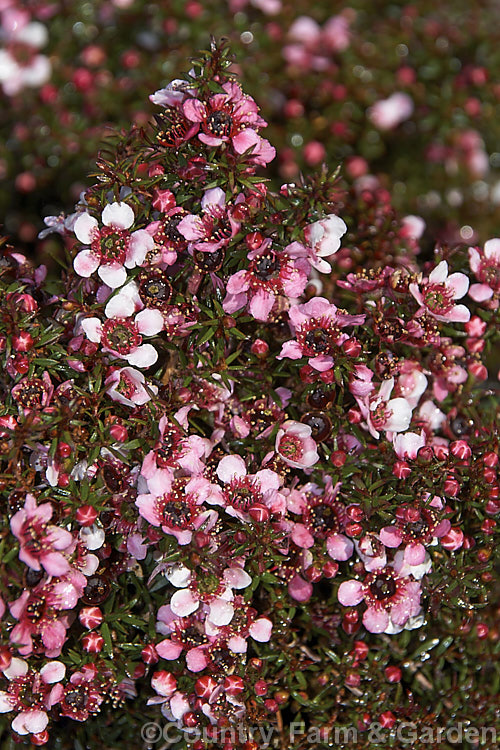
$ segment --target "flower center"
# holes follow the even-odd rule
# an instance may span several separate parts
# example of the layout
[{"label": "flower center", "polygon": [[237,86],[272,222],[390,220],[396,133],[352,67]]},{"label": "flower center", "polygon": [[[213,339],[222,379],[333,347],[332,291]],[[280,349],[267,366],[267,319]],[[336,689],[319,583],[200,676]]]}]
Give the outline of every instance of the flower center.
[{"label": "flower center", "polygon": [[211,205],[202,218],[202,222],[206,235],[206,240],[219,242],[218,241],[230,239],[232,235],[232,228],[225,210],[223,207],[216,205]]},{"label": "flower center", "polygon": [[478,279],[484,284],[490,287],[494,293],[500,293],[500,267],[492,260],[486,260],[488,259],[482,261],[477,275]]},{"label": "flower center", "polygon": [[228,505],[242,512],[247,512],[252,505],[262,500],[262,494],[259,489],[256,482],[246,477],[239,479],[233,479],[224,493],[224,495]]},{"label": "flower center", "polygon": [[452,292],[443,284],[428,284],[425,289],[423,296],[426,307],[435,314],[444,315],[452,309],[454,305]]},{"label": "flower center", "polygon": [[379,573],[369,587],[370,592],[378,601],[382,601],[391,597],[396,593],[397,587],[393,579]]},{"label": "flower center", "polygon": [[280,260],[274,252],[271,251],[257,258],[252,265],[253,274],[261,281],[268,281],[279,273],[281,266]]},{"label": "flower center", "polygon": [[370,406],[370,416],[373,427],[378,430],[383,428],[388,421],[392,414],[392,410],[386,407],[388,402],[382,401],[379,404],[375,403]]},{"label": "flower center", "polygon": [[47,392],[43,381],[37,378],[31,378],[33,379],[26,380],[19,384],[14,395],[15,399],[22,407],[32,409],[38,409],[42,407]]},{"label": "flower center", "polygon": [[290,460],[296,461],[300,460],[303,454],[303,450],[301,441],[298,437],[291,435],[284,435],[281,439],[279,445],[279,453]]},{"label": "flower center", "polygon": [[64,698],[65,702],[71,707],[77,710],[81,710],[85,707],[87,700],[87,696],[82,693],[81,690],[73,689],[66,694]]},{"label": "flower center", "polygon": [[193,255],[194,261],[196,266],[199,270],[211,273],[215,272],[220,269],[223,263],[225,255],[225,250],[221,247],[212,252],[195,251]]},{"label": "flower center", "polygon": [[215,136],[220,138],[225,137],[229,137],[231,134],[233,126],[233,119],[227,112],[220,110],[215,110],[206,118],[206,125],[208,132]]},{"label": "flower center", "polygon": [[102,343],[104,347],[123,356],[128,355],[141,344],[142,338],[135,323],[132,322],[125,318],[114,318],[106,321],[102,327]]},{"label": "flower center", "polygon": [[307,525],[311,527],[313,531],[320,535],[333,531],[338,531],[339,529],[338,516],[335,508],[330,504],[321,502],[313,506],[309,506],[306,515]]},{"label": "flower center", "polygon": [[117,263],[121,265],[124,263],[130,240],[130,236],[128,232],[124,230],[120,230],[113,227],[103,227],[96,233],[91,245],[92,250],[100,259],[103,264]]},{"label": "flower center", "polygon": [[181,529],[186,529],[191,521],[193,514],[190,506],[183,499],[173,498],[169,495],[165,495],[160,502],[161,508],[160,515],[162,519],[162,524],[169,527]]},{"label": "flower center", "polygon": [[161,308],[168,303],[172,293],[172,287],[166,273],[160,269],[156,269],[142,279],[139,284],[139,295],[142,301],[147,307],[154,308]]},{"label": "flower center", "polygon": [[176,148],[184,141],[188,132],[192,125],[177,109],[173,108],[168,110],[163,117],[157,116],[155,117],[159,129],[155,137],[159,145],[168,148]]}]

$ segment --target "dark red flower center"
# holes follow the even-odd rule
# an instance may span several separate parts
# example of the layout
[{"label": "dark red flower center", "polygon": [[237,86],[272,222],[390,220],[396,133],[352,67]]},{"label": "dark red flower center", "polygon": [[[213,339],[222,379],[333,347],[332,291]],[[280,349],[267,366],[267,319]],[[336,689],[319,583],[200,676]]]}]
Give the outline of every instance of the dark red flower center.
[{"label": "dark red flower center", "polygon": [[452,291],[444,284],[440,283],[432,283],[425,286],[423,297],[425,306],[434,314],[445,315],[453,308],[454,304]]},{"label": "dark red flower center", "polygon": [[122,265],[125,260],[130,241],[130,234],[125,230],[121,230],[114,227],[103,227],[96,233],[91,245],[91,249],[100,259],[103,264],[117,263]]},{"label": "dark red flower center", "polygon": [[233,128],[233,119],[228,112],[221,110],[216,110],[211,112],[206,119],[206,127],[209,134],[219,138],[228,137],[231,135]]},{"label": "dark red flower center", "polygon": [[123,356],[128,355],[141,344],[142,338],[135,323],[125,318],[114,318],[106,321],[102,327],[102,337],[101,339],[103,346]]},{"label": "dark red flower center", "polygon": [[369,586],[370,592],[378,601],[382,601],[392,597],[397,592],[397,585],[393,579],[383,574],[379,574]]}]

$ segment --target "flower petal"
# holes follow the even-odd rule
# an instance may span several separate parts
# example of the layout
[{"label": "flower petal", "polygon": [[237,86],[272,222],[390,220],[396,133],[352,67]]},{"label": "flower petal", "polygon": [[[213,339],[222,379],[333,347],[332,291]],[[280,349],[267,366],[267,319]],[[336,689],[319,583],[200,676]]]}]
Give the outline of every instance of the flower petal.
[{"label": "flower petal", "polygon": [[113,202],[113,203],[106,205],[102,213],[102,218],[103,224],[121,229],[128,229],[134,223],[135,217],[133,209],[127,204],[123,202]]}]

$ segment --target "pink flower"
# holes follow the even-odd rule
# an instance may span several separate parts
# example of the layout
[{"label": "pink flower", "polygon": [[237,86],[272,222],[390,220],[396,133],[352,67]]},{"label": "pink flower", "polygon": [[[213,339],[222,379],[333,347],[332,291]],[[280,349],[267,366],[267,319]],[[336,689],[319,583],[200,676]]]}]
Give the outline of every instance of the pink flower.
[{"label": "pink flower", "polygon": [[201,251],[212,252],[228,244],[229,240],[238,232],[240,224],[233,219],[226,206],[225,192],[219,188],[213,188],[205,192],[201,201],[202,215],[189,214],[183,217],[177,225],[176,229],[190,244],[191,249]]},{"label": "pink flower", "polygon": [[324,218],[307,226],[304,233],[307,242],[311,245],[316,260],[311,264],[321,272],[326,273],[331,271],[330,265],[324,261],[318,260],[335,254],[339,250],[341,243],[341,237],[347,232],[347,227],[344,221],[338,216],[331,214]]},{"label": "pink flower", "polygon": [[407,577],[401,577],[395,567],[388,566],[368,574],[363,581],[351,580],[342,582],[338,591],[338,598],[340,603],[345,606],[355,606],[364,600],[367,607],[363,615],[363,623],[366,629],[373,633],[392,633],[401,631],[409,619],[418,615],[421,611],[420,600],[421,592],[419,583]]},{"label": "pink flower", "polygon": [[103,324],[98,317],[85,318],[79,322],[89,340],[102,345],[103,351],[112,353],[119,358],[127,360],[130,365],[145,368],[149,367],[157,361],[158,355],[156,349],[150,344],[142,344],[142,335],[151,336],[155,335],[163,329],[164,320],[160,311],[147,308],[136,314],[134,319],[118,317],[109,318]]},{"label": "pink flower", "polygon": [[351,325],[357,325],[363,323],[365,319],[364,315],[354,316],[338,313],[336,306],[323,297],[315,297],[305,304],[293,305],[289,311],[291,325],[295,331],[296,339],[284,343],[278,359],[286,357],[295,360],[306,356],[311,367],[320,372],[331,369],[334,363],[334,357],[340,345],[349,338],[348,334],[342,333],[341,328]]},{"label": "pink flower", "polygon": [[162,495],[148,494],[139,494],[135,503],[139,510],[140,515],[155,527],[161,527],[164,533],[174,536],[180,545],[185,545],[190,543],[194,532],[203,525],[206,531],[210,530],[215,524],[218,516],[214,510],[205,510],[201,504],[202,501],[188,491],[188,486],[181,480],[174,480],[171,472],[167,482],[167,470],[162,473],[164,490]]},{"label": "pink flower", "polygon": [[37,21],[29,22],[29,15],[21,13],[16,9],[8,9],[3,11],[2,20],[2,33],[3,41],[7,43],[0,51],[0,82],[6,96],[16,96],[23,88],[32,87],[38,87],[50,80],[51,70],[51,64],[48,57],[37,51],[45,46],[48,40],[47,28]]},{"label": "pink flower", "polygon": [[285,511],[284,499],[278,491],[281,481],[277,473],[268,469],[264,469],[249,475],[244,461],[239,455],[229,455],[222,458],[217,467],[216,472],[218,477],[225,485],[222,495],[224,506],[227,514],[246,522],[250,520],[249,511],[256,505],[263,504],[273,512]]},{"label": "pink flower", "polygon": [[316,540],[326,540],[326,548],[330,557],[337,561],[344,561],[350,558],[354,550],[354,546],[351,540],[342,533],[345,524],[346,516],[344,505],[336,500],[337,495],[340,488],[340,482],[333,488],[330,480],[324,490],[313,484],[305,486],[311,489],[299,498],[289,499],[289,506],[291,510],[302,514],[302,522],[295,523],[291,535],[292,541],[299,547],[306,549],[313,547]]},{"label": "pink flower", "polygon": [[469,247],[469,260],[471,269],[479,280],[480,284],[473,284],[469,290],[469,295],[477,302],[482,302],[491,299],[491,296],[500,294],[500,238],[491,239],[486,242],[482,251],[478,248]]},{"label": "pink flower", "polygon": [[393,438],[393,444],[395,452],[400,459],[416,459],[418,452],[426,443],[424,432],[422,431],[420,435],[412,432],[407,432],[396,434]]},{"label": "pink flower", "polygon": [[223,303],[223,310],[230,314],[247,305],[250,313],[256,320],[267,321],[278,296],[283,295],[293,299],[299,298],[307,285],[309,265],[304,259],[292,260],[288,255],[285,247],[284,251],[271,249],[271,241],[266,239],[258,249],[249,253],[248,257],[251,261],[247,269],[239,271],[229,277],[227,284],[227,293]]},{"label": "pink flower", "polygon": [[10,612],[18,621],[10,633],[10,641],[17,644],[18,651],[23,655],[29,655],[33,650],[33,637],[40,637],[47,656],[51,658],[59,656],[66,637],[66,631],[69,626],[68,616],[60,614],[62,610],[68,610],[74,608],[78,600],[78,592],[74,585],[68,581],[62,580],[57,582],[44,583],[43,581],[30,591],[25,590],[20,597],[9,605]]},{"label": "pink flower", "polygon": [[447,535],[451,528],[451,522],[446,519],[440,520],[443,504],[441,498],[434,496],[432,500],[421,508],[405,505],[398,507],[396,511],[396,525],[383,527],[379,535],[381,540],[386,547],[397,548],[404,542],[406,544],[404,552],[404,562],[408,565],[419,566],[425,561],[426,547],[435,539]]},{"label": "pink flower", "polygon": [[382,130],[390,130],[396,127],[402,122],[407,119],[412,115],[414,107],[412,99],[406,93],[396,92],[386,99],[377,101],[368,111],[368,115],[375,126]]},{"label": "pink flower", "polygon": [[3,675],[8,679],[10,683],[7,691],[0,691],[0,714],[16,710],[16,715],[12,722],[12,728],[18,735],[37,734],[44,731],[48,723],[48,711],[61,700],[63,689],[60,681],[64,678],[66,669],[65,665],[58,661],[47,662],[37,673],[29,669],[28,664],[24,660],[14,657],[9,667],[3,670]]},{"label": "pink flower", "polygon": [[19,558],[27,565],[34,570],[41,570],[41,565],[50,576],[61,576],[69,572],[70,566],[67,558],[60,550],[65,550],[73,544],[73,538],[71,533],[55,525],[48,525],[53,513],[53,507],[49,502],[37,506],[35,497],[28,493],[23,510],[19,510],[11,519],[11,530],[20,542]]},{"label": "pink flower", "polygon": [[311,436],[312,432],[311,428],[303,423],[292,420],[286,420],[281,426],[276,436],[275,449],[284,462],[293,467],[298,468],[308,468],[314,465],[319,459],[316,443]]},{"label": "pink flower", "polygon": [[454,300],[459,299],[466,294],[469,286],[469,281],[463,273],[455,273],[448,277],[448,265],[446,261],[441,261],[435,269],[431,272],[427,281],[422,282],[420,286],[414,283],[409,284],[409,290],[421,307],[417,316],[425,310],[436,319],[445,322],[467,322],[470,318],[470,312],[465,305],[455,305]]},{"label": "pink flower", "polygon": [[381,384],[378,394],[363,397],[355,396],[363,417],[366,421],[366,425],[371,435],[377,440],[380,436],[379,430],[389,432],[403,432],[407,430],[411,421],[412,409],[406,398],[399,398],[389,399],[394,385],[394,379],[390,378]]},{"label": "pink flower", "polygon": [[186,99],[183,104],[183,113],[191,122],[199,124],[200,130],[198,137],[202,142],[209,146],[219,146],[225,143],[231,144],[235,152],[240,155],[251,149],[250,157],[254,162],[263,166],[273,159],[275,155],[275,149],[265,140],[258,135],[257,130],[267,124],[258,114],[258,107],[250,96],[244,94],[238,84],[234,82],[227,82],[222,85],[224,92],[215,94],[206,102],[193,98]]},{"label": "pink flower", "polygon": [[209,455],[212,447],[209,440],[196,435],[186,436],[180,428],[164,416],[159,420],[159,438],[152,451],[149,451],[144,459],[141,470],[141,475],[147,479],[150,492],[161,494],[169,489],[172,477],[172,469],[179,467],[189,474],[201,474],[205,468],[202,459]]},{"label": "pink flower", "polygon": [[116,402],[132,407],[141,406],[151,400],[151,394],[157,395],[158,391],[158,387],[146,382],[144,375],[140,372],[130,367],[124,367],[113,371],[106,379],[105,384],[107,394]]},{"label": "pink flower", "polygon": [[89,246],[80,251],[74,259],[74,269],[81,277],[90,277],[96,270],[104,283],[114,289],[125,283],[127,276],[126,269],[134,267],[143,263],[147,253],[155,245],[151,236],[146,230],[138,230],[132,234],[127,231],[135,221],[134,210],[125,202],[115,202],[105,206],[102,212],[103,227],[99,229],[97,220],[86,212],[79,215],[74,224],[74,232],[79,241]]}]

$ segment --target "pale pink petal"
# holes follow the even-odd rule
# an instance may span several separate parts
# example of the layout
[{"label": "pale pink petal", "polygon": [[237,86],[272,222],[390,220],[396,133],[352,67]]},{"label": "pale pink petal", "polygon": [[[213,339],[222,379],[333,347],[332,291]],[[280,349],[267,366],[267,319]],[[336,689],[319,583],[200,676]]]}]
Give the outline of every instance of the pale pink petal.
[{"label": "pale pink petal", "polygon": [[363,615],[363,624],[367,630],[373,633],[383,633],[389,624],[389,616],[385,610],[378,610],[373,607],[369,607]]},{"label": "pale pink petal", "polygon": [[232,568],[227,568],[224,572],[223,576],[225,582],[229,587],[239,589],[245,588],[252,583],[252,577],[243,569],[238,567],[234,567]]},{"label": "pale pink petal", "polygon": [[202,647],[198,647],[189,650],[186,654],[186,661],[187,667],[190,671],[195,673],[204,670],[208,663],[208,660],[205,651]]},{"label": "pale pink petal", "polygon": [[197,99],[189,99],[183,103],[183,110],[185,115],[190,121],[195,122],[201,122],[206,115],[206,107],[204,103]]},{"label": "pale pink petal", "polygon": [[403,398],[396,398],[390,400],[387,405],[388,409],[393,412],[383,427],[384,431],[401,432],[407,430],[411,421],[412,413],[411,405]]},{"label": "pale pink petal", "polygon": [[79,252],[75,258],[73,263],[74,269],[77,274],[85,278],[89,277],[99,268],[100,260],[90,249],[86,248]]},{"label": "pale pink petal", "polygon": [[167,638],[156,645],[156,650],[159,656],[168,660],[174,660],[178,659],[183,650],[182,645],[173,642]]},{"label": "pale pink petal", "polygon": [[76,220],[73,229],[76,236],[79,241],[85,244],[90,244],[96,232],[98,225],[98,221],[87,213],[82,213]]},{"label": "pale pink petal", "polygon": [[327,539],[326,545],[329,556],[334,560],[339,561],[343,561],[347,560],[352,556],[354,549],[353,543],[349,538],[342,534],[331,534]]},{"label": "pale pink petal", "polygon": [[249,310],[255,319],[263,322],[267,321],[276,299],[272,293],[259,289],[250,301]]},{"label": "pale pink petal", "polygon": [[360,581],[352,580],[344,581],[340,586],[338,592],[338,599],[341,604],[345,606],[354,606],[360,603],[364,599],[363,590],[363,586]]},{"label": "pale pink petal", "polygon": [[155,348],[150,344],[144,344],[136,348],[132,353],[127,356],[127,360],[130,365],[145,368],[152,366],[158,360],[158,354]]},{"label": "pale pink petal", "polygon": [[460,322],[464,323],[469,321],[471,314],[469,309],[464,305],[457,305],[445,316],[445,320],[453,322]]},{"label": "pale pink petal", "polygon": [[[28,671],[28,665],[26,661],[17,657],[13,657],[10,664],[6,669],[2,670],[5,677],[10,680],[26,675]],[[16,619],[19,617],[19,613],[14,612],[12,606],[10,608],[13,615]],[[25,598],[26,600],[29,596],[29,592],[25,592],[27,596]]]},{"label": "pale pink petal", "polygon": [[333,359],[331,356],[323,355],[319,355],[309,359],[309,363],[312,368],[319,372],[325,372],[333,367]]},{"label": "pale pink petal", "polygon": [[209,618],[214,625],[221,626],[228,625],[232,620],[234,613],[234,608],[232,603],[221,599],[216,599],[209,605]]},{"label": "pale pink petal", "polygon": [[469,280],[465,274],[459,273],[454,273],[448,277],[446,285],[453,290],[453,295],[454,299],[459,299],[465,295],[469,287]]},{"label": "pale pink petal", "polygon": [[44,554],[40,561],[48,574],[55,577],[60,577],[66,574],[70,568],[68,561],[61,553],[55,552]]},{"label": "pale pink petal", "polygon": [[[230,649],[235,653],[246,653],[247,649],[247,642],[244,637],[238,636],[233,636],[228,639],[227,644]],[[10,708],[5,710],[11,710]],[[251,630],[252,625],[249,629]]]},{"label": "pale pink petal", "polygon": [[15,703],[15,698],[13,702],[5,691],[0,691],[0,713],[9,712],[13,710]]},{"label": "pale pink petal", "polygon": [[481,302],[485,301],[489,299],[493,296],[493,291],[490,287],[485,284],[473,284],[469,290],[469,295],[473,300],[477,302]]},{"label": "pale pink petal", "polygon": [[291,537],[294,543],[298,546],[304,549],[308,549],[314,545],[314,538],[309,531],[303,524],[298,523],[295,524],[292,532]]},{"label": "pale pink petal", "polygon": [[216,472],[219,479],[225,483],[230,482],[232,478],[236,477],[237,478],[245,476],[247,474],[245,462],[239,455],[229,455],[222,458],[218,464]]},{"label": "pale pink petal", "polygon": [[142,229],[134,232],[131,235],[124,264],[128,268],[133,268],[142,265],[146,257],[147,253],[153,249],[155,244],[151,235],[146,230]]},{"label": "pale pink petal", "polygon": [[101,322],[98,318],[94,317],[95,318],[85,318],[80,324],[86,335],[89,340],[95,343],[99,343],[101,339],[101,335],[102,329]]},{"label": "pale pink petal", "polygon": [[249,628],[249,633],[253,639],[259,642],[268,642],[271,636],[272,628],[273,627],[272,622],[268,619],[264,617],[258,619],[251,624]]},{"label": "pale pink petal", "polygon": [[425,548],[422,544],[418,543],[411,543],[406,546],[404,554],[404,561],[410,565],[419,565],[423,563],[425,558]]},{"label": "pale pink petal", "polygon": [[301,602],[305,602],[309,600],[313,592],[313,586],[309,581],[305,581],[302,577],[296,574],[288,584],[287,588],[291,597],[297,601]]},{"label": "pale pink petal", "polygon": [[433,283],[441,283],[445,282],[448,276],[448,266],[447,262],[443,260],[432,271],[429,276],[429,281]]},{"label": "pale pink petal", "polygon": [[207,207],[214,206],[224,207],[226,202],[225,193],[221,188],[213,188],[206,191],[205,192],[201,201],[201,206],[203,211],[206,211]]},{"label": "pale pink petal", "polygon": [[284,343],[282,347],[281,351],[277,359],[289,358],[293,360],[299,359],[303,356],[302,353],[302,349],[296,340],[291,340]]},{"label": "pale pink petal", "polygon": [[44,682],[48,684],[59,682],[64,678],[66,671],[66,666],[61,662],[57,661],[53,661],[44,665],[40,670],[40,674]]},{"label": "pale pink petal", "polygon": [[401,544],[402,540],[402,533],[398,528],[389,526],[381,529],[379,536],[381,541],[386,547],[393,548],[397,548]]},{"label": "pale pink petal", "polygon": [[487,241],[484,246],[484,254],[486,258],[490,260],[494,260],[500,263],[500,238],[494,238]]},{"label": "pale pink petal", "polygon": [[170,702],[170,709],[175,719],[179,720],[190,710],[190,706],[189,702],[182,693],[176,692],[172,698]]},{"label": "pale pink petal", "polygon": [[252,147],[258,144],[260,139],[256,132],[250,128],[246,128],[232,138],[233,145],[235,150],[238,154],[242,154]]},{"label": "pale pink petal", "polygon": [[198,599],[195,598],[189,589],[182,589],[175,592],[172,597],[170,602],[170,606],[174,614],[184,617],[190,614],[198,609],[199,603]]},{"label": "pale pink petal", "polygon": [[21,735],[25,735],[31,733],[36,734],[44,731],[48,723],[48,716],[44,711],[38,710],[30,710],[28,711],[24,711],[17,715],[12,722],[12,727],[14,731]]},{"label": "pale pink petal", "polygon": [[102,213],[102,220],[104,225],[108,226],[112,226],[119,229],[128,229],[134,223],[135,217],[133,209],[127,204],[123,202],[113,202],[113,203],[106,205]]},{"label": "pale pink petal", "polygon": [[120,287],[127,281],[127,272],[123,265],[116,263],[110,263],[112,264],[100,265],[98,271],[98,275],[105,284],[113,289]]},{"label": "pale pink petal", "polygon": [[137,325],[140,333],[147,336],[152,336],[158,334],[163,329],[164,321],[163,315],[159,310],[153,309],[144,309],[136,315],[135,322]]},{"label": "pale pink petal", "polygon": [[186,240],[192,241],[203,238],[205,233],[199,217],[195,215],[187,215],[181,220],[177,226],[177,230]]}]

